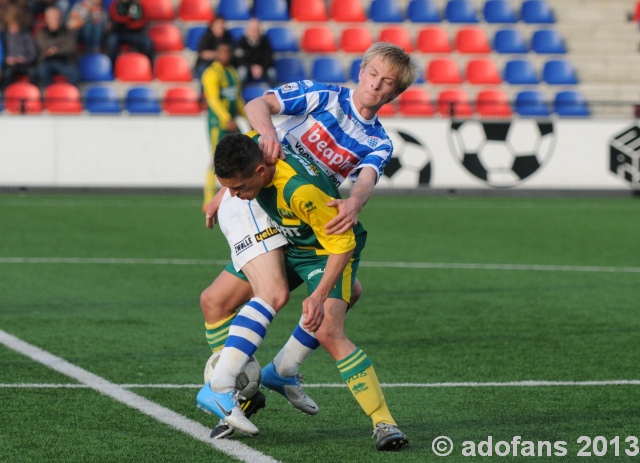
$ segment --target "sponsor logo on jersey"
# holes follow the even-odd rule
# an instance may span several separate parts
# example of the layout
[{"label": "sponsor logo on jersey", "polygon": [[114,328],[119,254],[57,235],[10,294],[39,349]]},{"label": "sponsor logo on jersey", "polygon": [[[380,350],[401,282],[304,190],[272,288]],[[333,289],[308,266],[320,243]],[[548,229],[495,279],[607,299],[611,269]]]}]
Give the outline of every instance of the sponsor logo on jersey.
[{"label": "sponsor logo on jersey", "polygon": [[328,131],[317,122],[301,136],[301,141],[310,153],[331,170],[335,172],[344,172],[348,173],[358,162],[358,158],[351,152],[338,144]]},{"label": "sponsor logo on jersey", "polygon": [[302,156],[292,153],[292,157],[296,158],[302,165],[307,171],[310,175],[314,176],[318,176],[320,171],[313,161],[310,161],[307,155]]},{"label": "sponsor logo on jersey", "polygon": [[266,229],[265,229],[254,235],[255,238],[258,243],[278,234],[279,234],[279,232],[276,227],[271,227]]},{"label": "sponsor logo on jersey", "polygon": [[312,211],[317,209],[317,206],[312,202],[314,201],[308,201],[302,206],[305,208],[306,212],[312,212]]},{"label": "sponsor logo on jersey", "polygon": [[294,241],[290,238],[296,237],[300,237],[302,236],[300,232],[297,227],[286,227],[279,225],[275,226],[278,230],[288,241],[292,242]]},{"label": "sponsor logo on jersey", "polygon": [[303,88],[309,88],[313,86],[313,81],[309,80],[303,80],[302,83]]},{"label": "sponsor logo on jersey", "polygon": [[240,254],[244,251],[249,248],[253,245],[253,240],[250,238],[252,237],[248,235],[245,237],[240,241],[234,244],[234,250],[236,255]]},{"label": "sponsor logo on jersey", "polygon": [[235,100],[237,97],[237,87],[235,86],[231,86],[221,89],[222,98],[228,100]]},{"label": "sponsor logo on jersey", "polygon": [[284,85],[280,88],[282,93],[286,93],[297,90],[299,88],[297,83],[293,82],[294,83],[289,83]]},{"label": "sponsor logo on jersey", "polygon": [[344,120],[345,114],[341,108],[339,108],[337,114],[337,118],[338,124],[342,124],[343,120]]},{"label": "sponsor logo on jersey", "polygon": [[316,269],[314,270],[308,274],[307,279],[310,279],[316,275],[323,273],[324,273],[324,269]]},{"label": "sponsor logo on jersey", "polygon": [[281,217],[289,219],[295,218],[295,214],[291,211],[283,208],[278,208],[278,212]]},{"label": "sponsor logo on jersey", "polygon": [[366,142],[369,147],[374,148],[381,142],[380,138],[376,137],[368,137]]}]

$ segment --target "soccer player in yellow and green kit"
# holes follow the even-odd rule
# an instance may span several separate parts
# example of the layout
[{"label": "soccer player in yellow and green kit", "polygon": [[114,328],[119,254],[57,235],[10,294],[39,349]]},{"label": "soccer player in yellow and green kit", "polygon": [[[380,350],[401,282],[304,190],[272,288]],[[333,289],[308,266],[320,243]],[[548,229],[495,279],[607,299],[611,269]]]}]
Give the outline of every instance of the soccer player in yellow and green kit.
[{"label": "soccer player in yellow and green kit", "polygon": [[[240,80],[236,71],[232,64],[232,45],[221,40],[216,46],[216,59],[202,74],[201,81],[208,110],[208,126],[212,155],[219,141],[225,134],[238,132],[238,128],[235,118],[239,116],[245,116]],[[216,189],[216,179],[213,164],[207,170],[205,181],[203,210],[215,195]]]}]

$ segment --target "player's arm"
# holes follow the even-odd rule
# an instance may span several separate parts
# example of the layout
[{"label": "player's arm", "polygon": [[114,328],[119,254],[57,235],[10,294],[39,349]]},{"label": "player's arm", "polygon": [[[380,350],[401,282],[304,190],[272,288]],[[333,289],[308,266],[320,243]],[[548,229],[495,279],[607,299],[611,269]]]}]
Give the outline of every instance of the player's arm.
[{"label": "player's arm", "polygon": [[340,213],[326,224],[325,228],[326,234],[341,234],[357,224],[359,214],[372,195],[379,175],[373,167],[363,167],[353,185],[348,199],[335,199],[326,204],[331,207],[337,207]]},{"label": "player's arm", "polygon": [[247,103],[244,109],[250,124],[261,136],[259,142],[260,147],[265,157],[266,163],[273,164],[279,158],[284,160],[284,153],[281,146],[274,126],[270,116],[279,114],[281,110],[280,104],[276,96],[272,92],[268,94],[254,99]]},{"label": "player's arm", "polygon": [[212,229],[217,222],[217,213],[219,209],[223,197],[228,188],[225,187],[221,187],[212,200],[206,205],[205,220],[205,224],[207,228]]}]

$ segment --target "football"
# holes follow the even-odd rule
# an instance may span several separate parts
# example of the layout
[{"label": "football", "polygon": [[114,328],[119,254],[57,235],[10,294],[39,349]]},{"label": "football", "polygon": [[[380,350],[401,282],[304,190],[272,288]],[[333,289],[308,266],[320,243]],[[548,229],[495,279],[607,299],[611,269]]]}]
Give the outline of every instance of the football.
[{"label": "football", "polygon": [[426,146],[421,143],[418,139],[405,131],[394,128],[389,128],[385,130],[389,136],[393,144],[393,153],[389,163],[385,166],[383,174],[380,179],[379,185],[383,187],[402,188],[415,188],[419,186],[429,186],[431,175],[431,154]]},{"label": "football", "polygon": [[492,187],[505,188],[516,186],[541,168],[550,159],[555,143],[554,125],[548,121],[541,122],[533,120],[517,119],[512,121],[484,122],[473,120],[452,123],[450,136],[451,150],[457,160],[466,170]]},{"label": "football", "polygon": [[[258,390],[261,380],[261,367],[255,356],[252,356],[246,366],[244,371],[237,376],[236,383],[236,389],[239,391],[240,395],[248,399],[252,397]],[[220,350],[211,355],[206,364],[204,370],[204,383],[210,382],[210,381],[214,368],[218,361],[222,350]]]}]

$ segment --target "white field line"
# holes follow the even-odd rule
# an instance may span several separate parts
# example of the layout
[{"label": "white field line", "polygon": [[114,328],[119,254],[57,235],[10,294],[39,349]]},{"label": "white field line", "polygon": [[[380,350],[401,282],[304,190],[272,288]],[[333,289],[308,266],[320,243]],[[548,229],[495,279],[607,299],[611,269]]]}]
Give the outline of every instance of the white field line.
[{"label": "white field line", "polygon": [[[380,262],[364,261],[358,264],[362,267],[379,268],[444,269],[489,270],[558,272],[589,272],[612,273],[640,273],[640,267],[590,266],[548,265],[500,264],[458,263],[403,262]],[[100,264],[123,265],[178,265],[197,266],[224,265],[228,264],[229,260],[183,259],[118,258],[84,258],[62,257],[56,258],[34,257],[0,257],[0,264]]]},{"label": "white field line", "polygon": [[[171,410],[149,400],[105,379],[72,364],[61,358],[49,353],[10,334],[0,330],[0,344],[1,344],[81,383],[81,384],[73,387],[87,387],[99,392],[189,435],[242,462],[251,463],[279,463],[278,461],[240,442],[228,439],[220,440],[214,440],[210,438],[210,429]],[[67,387],[72,385],[63,385]]]}]

